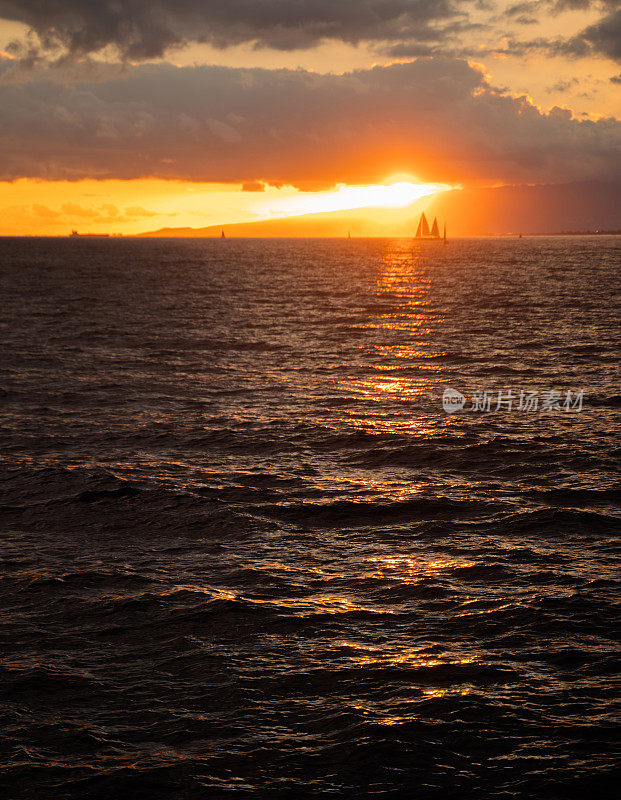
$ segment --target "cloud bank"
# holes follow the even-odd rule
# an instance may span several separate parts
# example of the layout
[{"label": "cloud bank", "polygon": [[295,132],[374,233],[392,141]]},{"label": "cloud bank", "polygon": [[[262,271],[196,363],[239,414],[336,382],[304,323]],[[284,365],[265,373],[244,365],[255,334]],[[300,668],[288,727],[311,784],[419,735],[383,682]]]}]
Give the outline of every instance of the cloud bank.
[{"label": "cloud bank", "polygon": [[363,41],[428,38],[433,24],[460,18],[463,9],[477,4],[471,0],[226,0],[87,0],[0,0],[0,17],[26,24],[38,38],[37,46],[45,50],[61,49],[73,55],[89,54],[111,46],[125,58],[132,60],[150,59],[163,55],[167,50],[193,42],[206,42],[221,48],[252,41],[258,46],[286,50],[310,47],[328,38],[354,44]]},{"label": "cloud bank", "polygon": [[[0,18],[24,24],[30,33],[25,40],[10,43],[10,53],[34,60],[49,56],[77,59],[104,51],[131,63],[163,57],[169,51],[195,43],[206,43],[220,49],[242,44],[288,52],[313,47],[328,40],[351,44],[370,43],[378,52],[403,57],[437,54],[473,56],[480,45],[477,33],[496,31],[498,40],[508,36],[512,44],[503,50],[518,56],[535,49],[553,55],[621,59],[621,0],[524,0],[506,6],[497,0],[226,0],[23,0],[0,0]],[[600,19],[573,36],[521,40],[519,33],[551,17],[576,10],[600,12]]]},{"label": "cloud bank", "polygon": [[12,76],[11,61],[0,61],[0,127],[0,180],[28,177],[51,179],[162,177],[204,181],[292,183],[296,185],[376,182],[397,171],[408,171],[425,181],[452,183],[477,179],[515,183],[610,178],[621,173],[621,123],[613,119],[574,120],[569,111],[556,108],[545,115],[525,98],[515,98],[493,88],[481,72],[461,59],[435,58],[336,75],[323,75],[297,70],[237,69],[211,66],[179,68],[164,64],[149,64],[115,71],[106,66],[98,80],[62,82],[53,70],[31,71],[21,81]]}]

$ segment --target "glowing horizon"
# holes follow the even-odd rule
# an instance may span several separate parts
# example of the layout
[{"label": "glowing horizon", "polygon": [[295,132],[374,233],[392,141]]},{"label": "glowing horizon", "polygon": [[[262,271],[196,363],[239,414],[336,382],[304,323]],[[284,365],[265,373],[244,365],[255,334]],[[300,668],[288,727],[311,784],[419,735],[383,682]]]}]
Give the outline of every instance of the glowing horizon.
[{"label": "glowing horizon", "polygon": [[355,185],[339,184],[335,190],[317,192],[289,198],[279,198],[261,201],[255,205],[255,211],[260,214],[265,214],[264,219],[280,218],[318,213],[326,213],[366,208],[391,209],[404,208],[427,196],[456,188],[445,184],[423,183],[402,180],[386,184]]},{"label": "glowing horizon", "polygon": [[162,228],[196,228],[270,221],[315,214],[336,214],[365,209],[368,220],[389,227],[392,218],[398,230],[404,214],[418,201],[455,188],[447,184],[418,182],[411,175],[392,175],[384,183],[361,185],[339,184],[331,190],[310,191],[287,185],[278,187],[265,183],[252,184],[252,191],[242,184],[203,183],[155,179],[119,180],[49,181],[23,179],[12,182],[0,182],[0,207],[4,206],[2,235],[68,235],[73,228],[81,232],[137,234]]}]

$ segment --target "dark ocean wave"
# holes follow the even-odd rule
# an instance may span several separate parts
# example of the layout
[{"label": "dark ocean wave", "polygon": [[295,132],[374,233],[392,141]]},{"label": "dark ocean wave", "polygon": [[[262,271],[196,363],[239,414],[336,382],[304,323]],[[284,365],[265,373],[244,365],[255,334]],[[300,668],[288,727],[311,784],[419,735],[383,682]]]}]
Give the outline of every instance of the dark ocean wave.
[{"label": "dark ocean wave", "polygon": [[621,394],[611,394],[609,395],[590,395],[585,398],[585,403],[597,407],[604,407],[617,408],[621,407]]},{"label": "dark ocean wave", "polygon": [[261,511],[268,516],[303,523],[310,521],[319,526],[341,524],[346,526],[353,524],[388,525],[402,521],[426,519],[441,519],[445,517],[468,517],[478,515],[488,515],[501,509],[502,505],[480,501],[456,500],[439,497],[388,503],[341,501],[330,503],[315,503],[295,504],[284,506],[262,506]]},{"label": "dark ocean wave", "polygon": [[[9,290],[0,312],[6,358],[0,393],[0,507],[3,766],[0,783],[8,800],[372,797],[471,800],[576,800],[615,797],[619,603],[619,398],[613,367],[620,358],[610,321],[615,318],[619,247],[616,237],[575,241],[538,237],[532,240],[471,240],[423,251],[406,241],[94,240],[3,240],[0,267]],[[583,409],[444,413],[441,396],[449,386],[471,399],[475,391],[585,391]]]}]

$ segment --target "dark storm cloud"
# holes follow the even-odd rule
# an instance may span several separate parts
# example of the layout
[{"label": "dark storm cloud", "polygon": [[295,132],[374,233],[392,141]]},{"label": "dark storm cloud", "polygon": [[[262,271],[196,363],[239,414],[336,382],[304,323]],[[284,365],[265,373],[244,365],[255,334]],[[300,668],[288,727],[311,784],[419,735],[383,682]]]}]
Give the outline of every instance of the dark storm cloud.
[{"label": "dark storm cloud", "polygon": [[593,0],[557,0],[552,3],[553,10],[558,12],[568,10],[585,10],[594,4]]},{"label": "dark storm cloud", "polygon": [[113,77],[106,66],[99,81],[65,83],[36,68],[26,80],[0,80],[0,178],[8,180],[24,176],[51,179],[159,177],[209,181],[292,183],[297,185],[372,182],[406,169],[424,180],[457,182],[474,177],[515,183],[610,177],[621,169],[621,123],[614,120],[578,121],[561,108],[544,115],[525,99],[508,96],[492,88],[478,70],[459,59],[435,58],[339,75],[323,75],[297,70],[234,69],[214,66],[179,68],[164,64],[130,67]]},{"label": "dark storm cloud", "polygon": [[541,3],[536,0],[529,0],[526,2],[521,2],[508,7],[505,12],[506,16],[513,17],[531,16],[537,12],[541,7]]},{"label": "dark storm cloud", "polygon": [[[584,58],[593,56],[610,58],[612,60],[621,61],[621,8],[608,13],[596,22],[569,38],[552,38],[540,37],[528,40],[511,37],[500,48],[477,51],[481,56],[496,52],[511,56],[523,57],[536,53],[554,57]],[[621,0],[605,0],[605,2],[590,3],[600,8],[604,7],[608,10],[621,5]],[[511,16],[532,5],[531,3],[522,3],[507,9],[506,14]],[[464,48],[454,51],[454,55],[474,55],[476,51]]]},{"label": "dark storm cloud", "polygon": [[507,8],[504,13],[506,17],[518,24],[523,25],[527,25],[536,24],[538,21],[537,17],[538,13],[541,9],[541,3],[536,0],[531,0],[528,2],[521,2]]},{"label": "dark storm cloud", "polygon": [[225,0],[72,0],[0,0],[0,17],[25,23],[40,40],[30,46],[46,50],[59,49],[74,55],[85,55],[111,45],[127,58],[137,60],[162,56],[169,48],[192,42],[207,42],[220,48],[245,42],[285,50],[309,47],[326,38],[350,42],[389,40],[416,40],[429,24],[459,16],[461,8],[477,5],[473,0]]},{"label": "dark storm cloud", "polygon": [[579,84],[578,78],[573,78],[570,80],[561,80],[552,85],[546,89],[546,92],[551,93],[559,93],[566,92],[570,91],[573,87]]},{"label": "dark storm cloud", "polygon": [[471,23],[465,18],[447,22],[441,26],[430,25],[418,26],[416,40],[406,40],[395,43],[385,43],[376,47],[377,51],[396,58],[415,58],[420,56],[441,55],[453,56],[463,53],[466,49],[469,55],[472,48],[463,48],[459,43],[459,36],[465,33],[469,33],[486,28],[480,23]]},{"label": "dark storm cloud", "polygon": [[595,9],[607,12],[620,6],[621,0],[524,0],[507,7],[504,12],[505,16],[519,22],[523,20],[538,21],[543,17],[551,15],[555,16],[566,11],[570,11]]},{"label": "dark storm cloud", "polygon": [[[513,41],[506,51],[516,55],[524,55],[530,52],[538,51],[548,55],[580,58],[597,56],[609,58],[621,62],[621,7],[607,14],[596,22],[568,39],[549,39],[541,38],[530,41]],[[621,5],[621,0],[608,0],[604,3],[598,3],[598,7],[605,6],[608,10]]]},{"label": "dark storm cloud", "polygon": [[[544,37],[538,37],[534,39],[524,39],[510,38],[499,47],[478,52],[482,56],[498,53],[508,56],[514,56],[522,58],[535,54],[541,54],[553,57],[563,56],[572,58],[585,57],[591,54],[591,50],[587,42],[582,39],[575,37],[571,40],[561,39],[552,39]],[[474,55],[473,51],[468,51],[467,55]]]},{"label": "dark storm cloud", "polygon": [[[537,54],[553,57],[584,58],[595,56],[621,60],[621,0],[527,0],[508,6],[498,18],[490,18],[490,24],[474,23],[466,16],[457,19],[447,20],[441,25],[428,25],[420,29],[416,41],[390,42],[376,48],[382,52],[397,57],[415,57],[423,55],[442,55],[465,58],[478,58],[500,53],[507,56],[522,58]],[[599,20],[571,37],[553,37],[521,38],[515,26],[533,25],[565,11],[593,9],[605,13]],[[502,45],[482,47],[477,40],[477,31],[487,32],[498,19],[504,19],[506,33],[501,37]]]},{"label": "dark storm cloud", "polygon": [[614,60],[621,60],[621,8],[603,18],[596,23],[588,27],[577,37],[579,42],[582,41],[590,45],[592,52],[608,57]]},{"label": "dark storm cloud", "polygon": [[620,0],[552,0],[552,7],[554,11],[559,12],[570,10],[586,10],[590,8],[597,8],[614,9],[620,5]]}]

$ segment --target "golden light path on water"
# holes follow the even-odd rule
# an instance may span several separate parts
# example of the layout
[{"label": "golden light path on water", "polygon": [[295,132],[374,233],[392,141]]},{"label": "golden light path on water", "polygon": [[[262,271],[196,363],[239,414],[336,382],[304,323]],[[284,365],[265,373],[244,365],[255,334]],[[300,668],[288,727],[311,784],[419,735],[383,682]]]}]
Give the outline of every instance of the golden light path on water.
[{"label": "golden light path on water", "polygon": [[[442,313],[433,307],[429,294],[430,282],[425,250],[408,240],[393,240],[388,244],[378,271],[375,287],[377,301],[375,313],[370,313],[367,320],[359,325],[362,330],[377,332],[373,346],[372,375],[347,379],[341,382],[340,389],[366,400],[363,414],[359,413],[357,405],[352,407],[341,421],[349,426],[377,433],[406,433],[417,437],[430,435],[436,430],[431,421],[415,415],[412,400],[435,387],[442,370],[435,359],[443,354],[434,339],[434,334],[443,317]],[[382,412],[387,397],[407,403],[400,414]],[[404,374],[406,368],[415,359],[418,368],[410,374]],[[367,402],[374,403],[377,413],[369,413]]]}]

